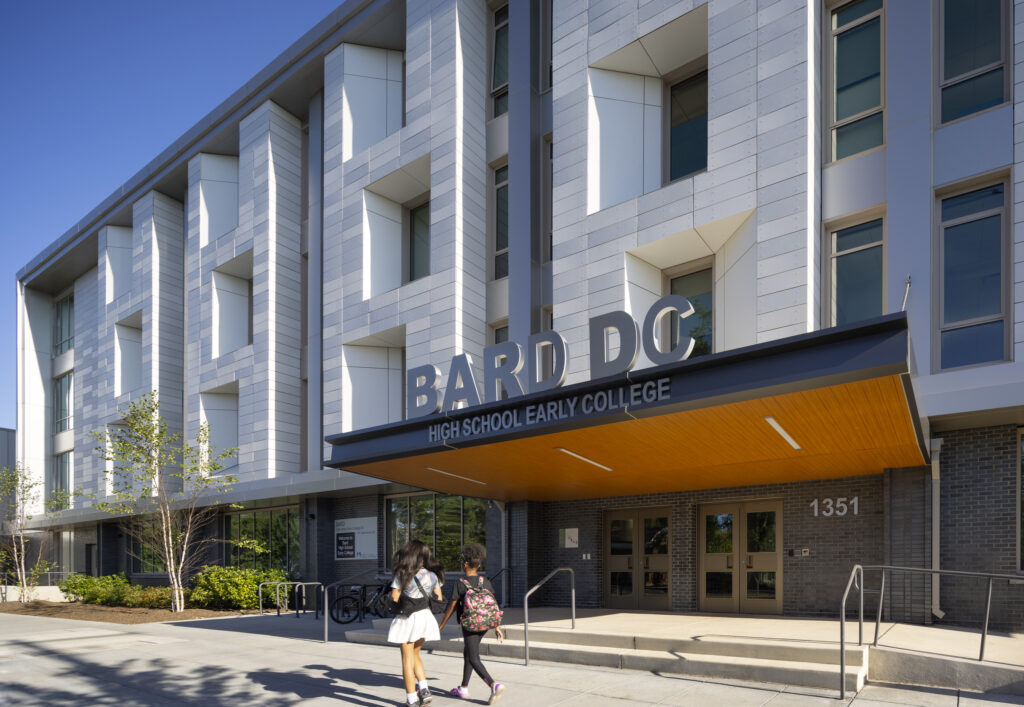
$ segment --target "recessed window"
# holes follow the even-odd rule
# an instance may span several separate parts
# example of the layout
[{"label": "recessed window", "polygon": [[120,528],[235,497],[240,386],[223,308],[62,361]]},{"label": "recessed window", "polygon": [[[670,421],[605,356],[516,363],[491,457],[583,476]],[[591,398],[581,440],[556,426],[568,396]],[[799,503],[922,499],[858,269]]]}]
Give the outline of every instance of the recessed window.
[{"label": "recessed window", "polygon": [[[478,498],[428,493],[386,499],[386,559],[390,567],[396,553],[404,543],[410,540],[421,540],[429,546],[446,571],[461,571],[460,554],[464,544],[474,542],[486,546],[486,501]],[[425,475],[437,472],[425,471]]]},{"label": "recessed window", "polygon": [[669,90],[669,180],[672,181],[707,169],[707,159],[708,75],[706,70],[673,85]]},{"label": "recessed window", "polygon": [[429,199],[426,203],[409,210],[409,282],[430,275],[430,222]]},{"label": "recessed window", "polygon": [[695,343],[690,358],[711,353],[713,349],[713,317],[712,302],[713,280],[711,267],[675,277],[670,278],[669,292],[687,297],[695,311],[687,318],[673,317],[670,333],[673,348],[682,337],[692,337]]},{"label": "recessed window", "polygon": [[879,316],[883,313],[883,219],[876,220],[829,233],[830,259],[828,273],[830,311],[829,316],[832,325],[837,326]]},{"label": "recessed window", "polygon": [[1005,249],[1005,184],[1001,183],[942,199],[940,212],[941,224],[940,238],[941,280],[939,291],[941,316],[940,335],[940,366],[944,369],[1006,359],[1007,334],[1004,255]]},{"label": "recessed window", "polygon": [[72,293],[54,303],[54,343],[53,352],[55,356],[74,348],[74,297]]},{"label": "recessed window", "polygon": [[493,13],[493,53],[491,87],[493,117],[497,117],[508,112],[508,80],[509,58],[509,9],[507,4]]},{"label": "recessed window", "polygon": [[494,170],[495,188],[495,235],[494,268],[494,279],[508,277],[508,166],[504,166]]},{"label": "recessed window", "polygon": [[56,434],[72,428],[73,422],[73,372],[69,372],[53,380],[53,433]]},{"label": "recessed window", "polygon": [[298,506],[268,510],[250,511],[230,514],[225,517],[225,526],[227,565],[235,567],[260,570],[278,569],[297,574],[300,568],[300,519]]},{"label": "recessed window", "polygon": [[51,469],[47,483],[47,499],[54,499],[55,495],[60,498],[61,501],[65,501],[70,488],[70,483],[73,463],[72,458],[73,452],[66,452],[52,457]]},{"label": "recessed window", "polygon": [[882,14],[883,0],[858,0],[833,10],[831,14],[830,67],[831,92],[830,121],[832,159],[838,160],[881,145],[884,139],[882,63]]},{"label": "recessed window", "polygon": [[945,123],[1002,103],[1006,100],[1007,85],[1004,57],[1005,52],[1004,25],[1005,9],[1003,0],[942,0],[941,103],[941,121]]}]

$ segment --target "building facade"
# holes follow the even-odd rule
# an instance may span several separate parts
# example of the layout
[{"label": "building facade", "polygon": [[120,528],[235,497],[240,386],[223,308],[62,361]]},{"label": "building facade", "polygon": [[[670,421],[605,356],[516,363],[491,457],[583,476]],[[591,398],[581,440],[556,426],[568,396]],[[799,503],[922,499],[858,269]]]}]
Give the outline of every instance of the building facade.
[{"label": "building facade", "polygon": [[[739,1],[348,0],[19,272],[18,457],[52,485],[103,496],[108,484],[91,433],[118,425],[121,407],[155,389],[170,427],[191,439],[205,422],[217,448],[237,448],[230,499],[245,508],[223,514],[215,533],[266,540],[271,552],[256,556],[226,548],[213,562],[280,566],[323,583],[378,570],[408,537],[424,538],[453,571],[462,542],[482,541],[511,603],[556,566],[574,567],[580,605],[628,609],[831,615],[854,563],[1022,573],[1021,426],[1024,422],[1024,227],[1014,208],[1023,133],[1014,94],[1020,1],[984,0]],[[68,571],[155,573],[128,548],[114,521],[83,500],[65,514],[61,560]],[[905,575],[886,588],[891,617],[923,622],[980,622],[980,589],[968,581]],[[1024,591],[1003,581],[994,590],[993,621],[1024,627]],[[565,591],[551,584],[539,600],[566,602]]]}]

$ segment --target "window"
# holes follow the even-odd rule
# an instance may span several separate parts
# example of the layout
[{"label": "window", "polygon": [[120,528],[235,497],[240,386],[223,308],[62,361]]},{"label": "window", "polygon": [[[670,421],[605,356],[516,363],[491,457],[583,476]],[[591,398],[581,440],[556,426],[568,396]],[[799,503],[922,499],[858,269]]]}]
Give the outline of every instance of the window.
[{"label": "window", "polygon": [[508,78],[509,56],[509,7],[505,5],[493,13],[493,55],[491,88],[493,112],[493,117],[497,117],[508,112]]},{"label": "window", "polygon": [[494,267],[494,279],[500,279],[508,276],[508,167],[507,165],[494,170],[495,188],[495,244]]},{"label": "window", "polygon": [[430,275],[430,224],[429,199],[428,202],[409,210],[410,229],[409,236],[409,282]]},{"label": "window", "polygon": [[940,213],[941,224],[939,253],[941,281],[939,289],[940,305],[940,366],[944,369],[1006,359],[1007,336],[1004,262],[1005,242],[1005,184],[1001,183],[942,199]]},{"label": "window", "polygon": [[461,567],[459,560],[463,544],[476,542],[486,546],[486,501],[482,499],[448,495],[427,493],[386,499],[386,553],[388,565],[392,563],[394,556],[404,543],[415,538],[428,544],[446,571],[459,571]]},{"label": "window", "polygon": [[56,356],[74,348],[74,294],[70,294],[54,303],[54,311],[55,322],[54,333],[54,344],[53,353]]},{"label": "window", "polygon": [[267,510],[251,511],[230,514],[225,517],[226,557],[227,565],[249,569],[281,569],[295,574],[299,571],[300,559],[299,534],[300,530],[298,506]]},{"label": "window", "polygon": [[832,64],[830,78],[832,83],[830,114],[832,160],[839,160],[881,145],[883,140],[882,25],[883,0],[858,0],[831,11],[831,26],[830,56]]},{"label": "window", "polygon": [[829,236],[829,264],[827,277],[829,285],[829,319],[833,327],[882,315],[883,307],[883,219],[877,219],[870,222],[831,232]]},{"label": "window", "polygon": [[711,267],[671,278],[669,285],[670,294],[677,294],[686,297],[694,308],[693,314],[686,318],[674,317],[670,329],[670,335],[673,347],[683,337],[692,337],[695,343],[690,358],[711,353],[713,349],[713,321],[712,300],[713,280]]},{"label": "window", "polygon": [[1003,0],[943,0],[941,19],[941,122],[945,123],[1002,103],[1007,99],[1007,78],[1004,64],[1005,44],[1005,4]]},{"label": "window", "polygon": [[51,470],[47,484],[46,495],[48,499],[52,499],[54,494],[58,494],[62,502],[66,503],[68,494],[70,489],[70,484],[72,468],[72,452],[66,452],[52,457],[51,466]]},{"label": "window", "polygon": [[705,70],[671,86],[669,90],[669,182],[707,169],[707,160],[708,74]]},{"label": "window", "polygon": [[69,372],[53,380],[53,433],[56,434],[72,428],[73,422],[73,372]]},{"label": "window", "polygon": [[541,230],[540,259],[542,263],[550,262],[552,258],[553,242],[553,143],[551,139],[542,140],[541,178],[542,182],[541,186],[540,203],[542,223]]},{"label": "window", "polygon": [[509,329],[507,324],[493,327],[493,334],[494,344],[498,344],[506,342],[509,340]]},{"label": "window", "polygon": [[[143,544],[136,539],[132,539],[131,562],[131,571],[135,574],[161,574],[167,571],[165,566],[156,550],[147,545]],[[148,536],[150,531],[146,531]]]}]

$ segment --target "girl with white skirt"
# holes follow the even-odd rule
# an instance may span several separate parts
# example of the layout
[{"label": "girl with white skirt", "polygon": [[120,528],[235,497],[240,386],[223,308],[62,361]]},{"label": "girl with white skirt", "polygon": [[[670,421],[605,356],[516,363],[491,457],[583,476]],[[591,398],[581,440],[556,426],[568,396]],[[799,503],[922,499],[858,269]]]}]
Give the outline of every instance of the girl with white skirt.
[{"label": "girl with white skirt", "polygon": [[397,615],[392,621],[388,635],[388,642],[400,645],[407,705],[429,705],[432,699],[419,650],[425,641],[435,641],[441,639],[436,619],[430,609],[428,595],[432,594],[438,599],[442,599],[443,571],[426,544],[420,541],[414,540],[406,543],[396,554],[394,564],[395,570],[391,588],[391,599],[407,609],[413,609],[406,615]]}]

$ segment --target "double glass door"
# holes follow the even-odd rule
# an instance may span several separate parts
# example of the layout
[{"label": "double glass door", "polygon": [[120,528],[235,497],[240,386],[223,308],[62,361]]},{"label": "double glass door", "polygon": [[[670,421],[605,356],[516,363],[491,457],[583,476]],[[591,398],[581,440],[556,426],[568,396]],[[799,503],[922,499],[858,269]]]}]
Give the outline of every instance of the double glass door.
[{"label": "double glass door", "polygon": [[754,501],[753,502],[710,504],[701,507],[698,523],[698,556],[699,560],[698,591],[700,610],[714,612],[781,614],[783,586],[782,567],[782,501]]},{"label": "double glass door", "polygon": [[669,610],[671,606],[670,513],[668,508],[611,511],[606,514],[605,529],[605,600],[607,608],[655,610]]}]

